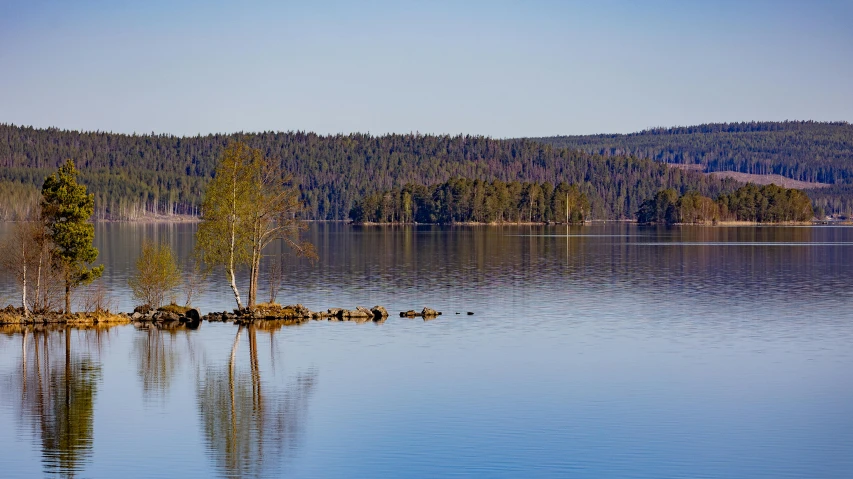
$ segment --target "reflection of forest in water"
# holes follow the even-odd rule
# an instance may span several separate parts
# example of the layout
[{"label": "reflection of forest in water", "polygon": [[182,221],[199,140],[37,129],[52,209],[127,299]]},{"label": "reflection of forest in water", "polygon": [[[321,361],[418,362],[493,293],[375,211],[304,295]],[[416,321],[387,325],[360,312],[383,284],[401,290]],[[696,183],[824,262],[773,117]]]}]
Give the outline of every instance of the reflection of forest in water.
[{"label": "reflection of forest in water", "polygon": [[140,380],[144,399],[149,400],[156,398],[164,400],[172,385],[173,380],[181,364],[188,362],[193,365],[198,362],[198,351],[194,344],[191,331],[182,325],[167,327],[159,327],[153,324],[142,323],[137,326],[138,332],[134,335],[133,352],[138,376]]},{"label": "reflection of forest in water", "polygon": [[7,377],[4,399],[12,404],[23,427],[28,427],[40,443],[44,473],[74,478],[91,458],[92,450],[95,396],[101,381],[100,354],[111,333],[101,328],[80,329],[64,328],[24,328],[20,335],[20,356],[16,371]]},{"label": "reflection of forest in water", "polygon": [[[282,390],[263,382],[259,358],[258,328],[254,326],[240,326],[236,334],[227,364],[222,366],[208,366],[200,376],[197,390],[200,417],[208,450],[220,472],[227,477],[257,477],[266,472],[277,471],[282,463],[291,458],[298,447],[310,395],[316,380],[316,372],[300,374]],[[248,371],[239,364],[239,348],[242,336],[247,336],[248,348]],[[274,328],[262,332],[268,333],[270,348],[274,348]],[[272,367],[276,356],[271,349]]]},{"label": "reflection of forest in water", "polygon": [[[221,475],[228,477],[251,477],[275,473],[294,455],[299,445],[309,399],[317,377],[314,371],[287,376],[288,380],[277,380],[287,371],[277,361],[275,332],[280,326],[265,325],[236,328],[230,350],[206,351],[194,332],[181,327],[164,329],[142,324],[135,330],[125,327],[80,329],[19,327],[4,331],[20,347],[15,368],[3,378],[3,402],[12,406],[22,426],[29,429],[41,452],[44,473],[66,477],[80,476],[93,456],[95,401],[99,388],[109,387],[109,379],[102,378],[103,350],[111,335],[132,333],[131,367],[139,379],[144,401],[157,400],[159,406],[168,407],[169,390],[175,387],[176,378],[185,377],[195,382],[194,390],[198,405],[201,437],[206,445],[208,457]],[[259,343],[263,345],[263,354],[259,354]]]}]

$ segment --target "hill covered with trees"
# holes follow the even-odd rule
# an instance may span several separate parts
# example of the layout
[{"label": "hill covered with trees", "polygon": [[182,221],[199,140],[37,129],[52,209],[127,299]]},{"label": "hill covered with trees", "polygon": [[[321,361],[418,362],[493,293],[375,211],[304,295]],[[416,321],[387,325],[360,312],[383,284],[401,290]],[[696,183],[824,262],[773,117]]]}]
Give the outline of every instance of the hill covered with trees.
[{"label": "hill covered with trees", "polygon": [[630,156],[593,154],[523,139],[498,140],[485,137],[410,134],[375,136],[360,134],[326,136],[302,132],[273,132],[181,137],[166,135],[137,135],[71,131],[0,125],[0,213],[8,220],[26,209],[25,200],[36,195],[45,177],[67,159],[73,159],[80,171],[80,181],[94,193],[96,218],[133,219],[146,214],[198,214],[203,190],[213,175],[216,163],[227,144],[239,140],[281,161],[281,168],[292,173],[306,207],[302,214],[305,219],[345,220],[358,199],[409,184],[436,185],[457,177],[484,181],[519,182],[556,185],[563,183],[574,185],[588,198],[590,218],[601,219],[632,218],[642,201],[667,188],[713,196],[736,189],[739,184],[731,180],[719,179]]},{"label": "hill covered with trees", "polygon": [[561,148],[571,148],[605,156],[630,155],[665,163],[693,165],[702,165],[706,171],[730,171],[753,174],[775,174],[801,181],[834,184],[853,184],[853,124],[845,122],[757,122],[705,124],[696,126],[652,129],[630,134],[608,134],[535,138],[535,140]]},{"label": "hill covered with trees", "polygon": [[829,188],[806,190],[819,212],[851,215],[853,211],[853,124],[840,122],[787,121],[783,122],[753,122],[705,124],[696,126],[652,129],[630,134],[607,134],[535,138],[535,140],[560,148],[571,148],[603,156],[618,156],[629,155],[664,163],[683,165],[696,165],[698,170],[709,172],[729,171],[757,175],[778,175],[798,181],[831,184]]}]

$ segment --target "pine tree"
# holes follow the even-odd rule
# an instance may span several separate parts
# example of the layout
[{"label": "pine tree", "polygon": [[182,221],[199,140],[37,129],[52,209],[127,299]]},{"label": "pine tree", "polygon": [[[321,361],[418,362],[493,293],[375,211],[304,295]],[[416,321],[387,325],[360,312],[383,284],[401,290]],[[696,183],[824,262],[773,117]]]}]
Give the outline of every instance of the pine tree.
[{"label": "pine tree", "polygon": [[55,266],[60,272],[65,284],[65,312],[69,315],[71,310],[70,301],[71,290],[83,284],[87,284],[101,276],[103,272],[103,265],[92,267],[88,266],[97,259],[98,251],[93,245],[94,226],[88,221],[94,212],[94,195],[87,193],[86,186],[77,183],[77,171],[72,160],[68,160],[58,171],[46,178],[42,190],[42,215],[54,250]]}]

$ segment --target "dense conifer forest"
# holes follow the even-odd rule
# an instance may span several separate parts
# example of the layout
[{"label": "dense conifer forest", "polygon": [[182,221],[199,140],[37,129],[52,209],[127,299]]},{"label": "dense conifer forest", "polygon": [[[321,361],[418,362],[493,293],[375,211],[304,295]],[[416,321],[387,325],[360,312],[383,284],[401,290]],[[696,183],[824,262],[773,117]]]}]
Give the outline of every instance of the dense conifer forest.
[{"label": "dense conifer forest", "polygon": [[804,222],[812,220],[814,213],[811,201],[805,193],[800,190],[783,188],[773,184],[760,186],[748,184],[730,193],[718,195],[716,201],[692,191],[682,195],[673,189],[661,190],[653,197],[643,202],[637,213],[637,220],[641,223],[671,224],[682,223],[709,223],[721,221],[740,221],[764,223]]},{"label": "dense conifer forest", "polygon": [[443,183],[429,186],[411,184],[389,191],[374,193],[357,201],[350,212],[350,218],[357,223],[373,222],[382,223],[438,223],[445,224],[465,222],[488,223],[521,222],[562,222],[579,223],[587,219],[590,209],[590,203],[586,195],[575,185],[560,183],[556,187],[549,183],[511,182],[507,183],[498,180],[490,182],[460,178],[455,178]]},{"label": "dense conifer forest", "polygon": [[0,215],[9,220],[26,213],[28,198],[36,198],[44,178],[67,159],[73,159],[80,171],[80,179],[95,195],[95,218],[133,219],[149,214],[198,214],[203,191],[225,146],[238,139],[280,160],[283,168],[293,173],[305,204],[302,216],[307,219],[345,220],[358,199],[379,192],[388,191],[409,184],[436,185],[457,177],[485,181],[572,184],[589,199],[589,217],[597,219],[631,219],[642,201],[664,188],[673,188],[681,192],[692,191],[714,196],[734,189],[740,184],[670,167],[649,160],[617,155],[602,156],[544,144],[528,139],[497,140],[480,136],[401,134],[378,136],[359,134],[325,136],[302,132],[213,135],[186,137],[83,132],[0,125]]},{"label": "dense conifer forest", "polygon": [[666,163],[702,165],[708,171],[732,171],[755,174],[776,174],[802,181],[835,184],[853,184],[853,124],[842,122],[806,122],[759,122],[704,124],[696,126],[652,129],[630,134],[606,134],[579,136],[563,136],[540,138],[535,140],[557,147],[568,147],[606,156],[630,155]]}]

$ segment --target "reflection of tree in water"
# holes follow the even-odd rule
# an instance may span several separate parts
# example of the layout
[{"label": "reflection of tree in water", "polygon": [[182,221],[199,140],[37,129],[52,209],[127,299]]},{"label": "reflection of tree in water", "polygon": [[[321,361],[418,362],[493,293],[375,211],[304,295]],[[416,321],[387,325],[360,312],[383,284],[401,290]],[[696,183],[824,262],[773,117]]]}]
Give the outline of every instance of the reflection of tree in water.
[{"label": "reflection of tree in water", "polygon": [[[18,399],[12,402],[19,407],[19,418],[33,430],[34,436],[40,438],[45,473],[74,478],[91,456],[92,448],[94,413],[94,403],[101,372],[98,356],[102,339],[107,336],[97,329],[89,331],[74,331],[76,343],[72,349],[72,331],[70,327],[63,330],[26,329],[21,336],[21,358],[19,371],[11,377],[9,391]],[[96,354],[93,360],[92,351]]]},{"label": "reflection of tree in water", "polygon": [[[278,463],[292,456],[298,445],[310,395],[316,379],[316,373],[301,374],[283,390],[268,391],[262,382],[258,359],[257,331],[255,326],[240,326],[233,344],[228,365],[224,368],[208,368],[200,379],[198,389],[199,407],[205,438],[210,453],[225,477],[257,477],[268,471],[276,471]],[[237,366],[237,353],[240,339],[247,329],[249,348],[249,374]]]},{"label": "reflection of tree in water", "polygon": [[133,351],[137,366],[137,372],[142,382],[144,398],[149,399],[158,392],[161,398],[165,396],[171,385],[172,380],[179,366],[183,361],[181,350],[178,343],[181,335],[186,341],[186,347],[191,357],[195,355],[188,328],[172,328],[166,329],[151,325],[145,325],[140,333],[134,336]]}]

